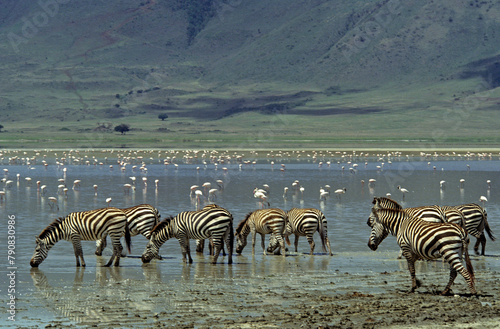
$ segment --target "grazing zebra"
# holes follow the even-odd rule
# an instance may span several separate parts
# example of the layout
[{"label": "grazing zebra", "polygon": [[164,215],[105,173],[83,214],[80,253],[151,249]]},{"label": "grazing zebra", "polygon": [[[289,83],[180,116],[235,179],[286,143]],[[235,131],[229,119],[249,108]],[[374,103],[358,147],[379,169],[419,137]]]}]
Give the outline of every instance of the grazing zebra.
[{"label": "grazing zebra", "polygon": [[261,236],[261,244],[264,255],[266,255],[265,242],[265,234],[271,234],[275,236],[283,252],[283,256],[285,256],[285,249],[283,236],[286,230],[287,216],[283,210],[275,208],[269,208],[267,209],[261,209],[248,213],[243,221],[238,226],[236,229],[236,237],[237,243],[236,252],[240,254],[246,245],[248,235],[252,232],[252,251],[255,255],[255,249],[256,235],[258,232]]},{"label": "grazing zebra", "polygon": [[[398,244],[403,251],[403,255],[407,261],[412,283],[411,293],[420,286],[420,282],[416,279],[414,262],[421,259],[436,259],[442,256],[450,265],[450,277],[447,285],[441,294],[444,295],[449,292],[458,272],[463,276],[467,283],[471,294],[476,294],[474,283],[474,273],[467,249],[468,249],[468,237],[464,228],[452,223],[436,223],[417,220],[406,212],[401,210],[381,209],[373,209],[367,223],[371,228],[371,233],[368,244],[369,248],[375,251],[380,243],[387,237],[389,233],[396,236]],[[462,265],[462,252],[465,256],[466,268]]]},{"label": "grazing zebra", "polygon": [[170,238],[177,238],[181,246],[183,261],[186,262],[186,255],[190,263],[194,262],[193,261],[190,254],[189,239],[212,239],[215,251],[212,263],[216,263],[224,241],[228,249],[228,264],[232,264],[233,239],[234,241],[233,226],[233,218],[230,212],[225,209],[211,203],[198,211],[190,211],[182,212],[174,217],[167,218],[155,226],[151,233],[151,237],[141,258],[144,263],[149,263],[153,257],[159,258],[159,248]]},{"label": "grazing zebra", "polygon": [[[285,239],[288,239],[288,235],[295,234],[295,239],[294,243],[295,247],[295,252],[298,252],[298,244],[299,236],[306,236],[311,248],[310,255],[312,255],[315,248],[315,244],[313,238],[314,234],[317,230],[321,238],[323,249],[325,251],[332,255],[330,243],[327,234],[327,223],[325,215],[320,210],[312,208],[307,209],[293,208],[287,212],[288,221],[286,226]],[[280,246],[275,235],[271,235],[270,242],[267,251],[272,252]]]},{"label": "grazing zebra", "polygon": [[34,254],[30,262],[31,267],[38,267],[47,256],[48,252],[53,246],[57,242],[62,239],[73,243],[76,260],[76,266],[80,266],[80,257],[82,266],[86,265],[84,260],[81,241],[91,241],[104,238],[109,234],[113,247],[113,254],[108,262],[105,266],[110,266],[116,257],[114,265],[118,267],[121,254],[123,248],[120,242],[120,238],[124,235],[128,250],[130,250],[130,232],[128,228],[126,215],[122,210],[111,207],[88,211],[71,213],[64,218],[57,219],[44,229],[36,239],[36,246]]},{"label": "grazing zebra", "polygon": [[[151,231],[158,223],[160,220],[160,214],[158,210],[154,207],[148,204],[142,204],[124,209],[121,209],[127,217],[127,221],[131,236],[135,236],[141,234],[149,240],[150,239]],[[95,255],[101,256],[103,251],[106,246],[106,237],[105,237],[96,241],[96,250]]]},{"label": "grazing zebra", "polygon": [[[477,255],[485,255],[486,238],[484,233],[484,229],[492,241],[495,241],[495,238],[487,220],[487,214],[485,209],[479,205],[473,203],[471,204],[466,204],[455,206],[448,206],[442,207],[447,214],[449,210],[450,211],[457,210],[461,212],[465,220],[465,227],[468,233],[476,238],[477,240],[474,246],[474,250]],[[481,254],[478,251],[480,243],[482,247]]]}]

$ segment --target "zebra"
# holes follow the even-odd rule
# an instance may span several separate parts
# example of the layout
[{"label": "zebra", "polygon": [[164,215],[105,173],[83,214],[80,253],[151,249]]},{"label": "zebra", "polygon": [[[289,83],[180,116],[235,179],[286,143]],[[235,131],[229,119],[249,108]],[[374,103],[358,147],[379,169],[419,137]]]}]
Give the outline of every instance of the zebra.
[{"label": "zebra", "polygon": [[[160,220],[160,214],[158,209],[148,204],[141,204],[129,208],[121,209],[127,217],[127,223],[130,231],[130,235],[135,236],[141,234],[149,240],[151,235],[151,231],[154,227]],[[95,255],[101,256],[103,251],[107,245],[106,241],[106,237],[105,237],[96,241],[96,250]]]},{"label": "zebra", "polygon": [[[487,213],[485,209],[479,205],[474,203],[466,204],[454,206],[444,206],[442,207],[446,213],[451,212],[454,210],[457,210],[462,213],[465,221],[465,227],[468,233],[473,236],[477,239],[474,247],[474,251],[476,255],[485,255],[486,238],[484,233],[484,229],[492,241],[495,241],[495,238],[487,220]],[[481,243],[481,253],[479,253],[479,246]]]},{"label": "zebra", "polygon": [[123,248],[120,242],[120,237],[125,236],[127,247],[130,252],[130,234],[125,213],[120,209],[112,207],[80,212],[73,212],[62,218],[56,219],[44,229],[36,239],[36,246],[34,254],[30,261],[31,267],[38,267],[47,256],[49,250],[61,239],[71,241],[73,245],[76,259],[76,266],[79,267],[81,258],[81,266],[85,266],[82,248],[81,241],[97,240],[105,237],[109,234],[113,247],[113,254],[108,262],[105,266],[110,266],[116,257],[114,266],[119,266],[119,261]]},{"label": "zebra", "polygon": [[190,264],[193,262],[190,254],[189,239],[205,239],[212,238],[215,250],[212,263],[216,264],[224,240],[228,249],[228,264],[232,264],[232,256],[234,235],[233,230],[233,217],[229,211],[214,204],[210,204],[197,211],[190,211],[182,212],[173,217],[168,217],[155,226],[151,233],[151,237],[141,258],[143,263],[149,263],[152,258],[158,258],[159,249],[167,240],[174,237],[178,239],[182,251],[183,261],[186,262],[186,255]]},{"label": "zebra", "polygon": [[265,209],[261,209],[248,213],[243,221],[242,220],[236,229],[236,238],[237,242],[236,253],[240,254],[246,245],[248,235],[252,232],[252,251],[255,255],[255,249],[256,235],[258,232],[261,236],[261,244],[264,255],[266,255],[265,242],[265,234],[270,234],[275,235],[276,239],[277,239],[284,256],[285,256],[285,249],[283,236],[286,230],[287,216],[286,212],[277,208],[269,208]]},{"label": "zebra", "polygon": [[[466,230],[453,223],[435,223],[418,220],[403,210],[381,209],[373,209],[367,223],[371,228],[371,232],[368,245],[371,250],[375,251],[380,243],[390,234],[396,236],[398,244],[402,250],[407,262],[412,282],[411,293],[421,285],[415,274],[415,261],[419,259],[436,259],[442,256],[450,265],[450,277],[447,285],[441,294],[445,295],[449,293],[458,271],[463,276],[468,285],[471,294],[475,295],[474,273],[468,252],[468,245],[469,239]],[[462,264],[462,253],[465,254],[466,268]]]},{"label": "zebra", "polygon": [[[318,231],[322,242],[323,250],[328,252],[330,256],[333,255],[331,249],[330,242],[327,235],[327,223],[325,215],[320,210],[312,208],[305,209],[297,208],[292,208],[287,213],[288,221],[286,226],[285,239],[288,240],[288,236],[294,233],[295,237],[294,246],[295,244],[295,252],[298,252],[298,244],[299,236],[306,236],[311,248],[310,255],[312,255],[314,251],[315,245],[313,238],[314,233]],[[275,235],[271,235],[270,242],[267,251],[272,253],[279,245]]]},{"label": "zebra", "polygon": [[[374,204],[373,209],[386,209],[401,210],[407,212],[411,216],[425,221],[439,223],[446,223],[447,219],[446,215],[442,208],[436,205],[405,208],[404,208],[398,203],[390,198],[384,197],[374,197],[372,204]],[[402,251],[399,252],[398,259],[402,258]]]}]

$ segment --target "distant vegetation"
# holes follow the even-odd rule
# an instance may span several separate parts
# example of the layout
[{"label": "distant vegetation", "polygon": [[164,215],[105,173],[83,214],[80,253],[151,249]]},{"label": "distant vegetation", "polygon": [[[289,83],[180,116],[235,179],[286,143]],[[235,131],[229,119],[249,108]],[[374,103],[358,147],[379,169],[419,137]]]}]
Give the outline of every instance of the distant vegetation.
[{"label": "distant vegetation", "polygon": [[130,130],[130,129],[129,125],[125,124],[121,124],[116,126],[115,126],[114,130],[121,133],[122,134],[126,134],[124,133]]},{"label": "distant vegetation", "polygon": [[213,0],[181,0],[181,8],[186,11],[188,24],[187,31],[187,36],[188,44],[191,44],[198,33],[204,28],[209,19],[214,15]]}]

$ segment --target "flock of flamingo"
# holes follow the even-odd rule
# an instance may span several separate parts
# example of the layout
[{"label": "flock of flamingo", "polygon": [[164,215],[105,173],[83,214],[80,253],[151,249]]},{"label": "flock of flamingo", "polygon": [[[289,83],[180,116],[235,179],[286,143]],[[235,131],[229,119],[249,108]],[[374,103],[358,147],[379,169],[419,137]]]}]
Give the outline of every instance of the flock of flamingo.
[{"label": "flock of flamingo", "polygon": [[[467,160],[490,160],[498,156],[491,153],[458,153],[454,152],[440,153],[417,153],[393,151],[389,152],[327,151],[302,150],[298,151],[242,151],[198,150],[42,150],[25,151],[21,150],[3,150],[0,154],[0,164],[9,165],[25,165],[31,168],[38,165],[46,167],[54,164],[63,172],[63,178],[58,179],[57,194],[66,196],[69,189],[78,190],[82,180],[76,179],[70,185],[66,180],[67,165],[108,166],[111,171],[117,168],[124,172],[129,168],[144,175],[139,179],[134,176],[130,176],[130,182],[123,185],[125,195],[135,190],[142,179],[142,188],[148,188],[147,165],[159,163],[177,170],[185,164],[196,165],[195,171],[212,165],[215,170],[220,169],[225,172],[236,167],[238,171],[261,162],[269,164],[273,171],[277,166],[281,172],[286,171],[288,162],[299,161],[315,163],[320,168],[335,165],[342,171],[356,172],[361,162],[366,167],[370,161],[377,161],[377,170],[382,170],[385,165],[389,165],[396,159],[400,161],[415,159],[428,160],[428,166],[432,165],[432,160],[446,159]],[[199,205],[202,199],[215,202],[219,190],[224,190],[224,181],[216,180],[216,187],[207,182],[201,186],[195,185],[190,186],[190,196]],[[5,202],[7,190],[15,184],[20,184],[21,178],[18,173],[15,180],[10,179],[9,168],[3,168],[4,176],[1,180],[3,187],[0,191],[0,202]],[[319,200],[324,200],[333,193],[339,200],[348,190],[344,187],[332,191],[330,185],[324,185],[319,192]],[[263,206],[269,205],[268,199],[269,185],[253,189],[253,195]],[[297,181],[293,181],[291,189],[302,196],[305,188]],[[50,196],[46,198],[51,208],[58,210],[58,197]],[[36,187],[42,197],[46,195],[48,187],[37,180]],[[401,186],[397,186],[404,200],[409,190]],[[30,187],[33,183],[31,177],[24,177],[25,184]],[[94,195],[98,196],[98,184],[93,184]],[[286,199],[289,188],[285,186],[282,197]],[[108,206],[113,202],[110,196],[104,199]],[[446,183],[443,179],[439,184],[441,189],[445,189]],[[484,204],[488,199],[484,196],[480,196],[479,201]],[[376,179],[368,179],[369,186],[374,186]],[[465,180],[461,178],[459,187],[463,188]],[[157,190],[159,185],[157,178],[153,184]],[[491,189],[491,181],[487,180],[487,187]],[[466,170],[471,170],[468,164]],[[360,184],[366,184],[363,179]]]}]

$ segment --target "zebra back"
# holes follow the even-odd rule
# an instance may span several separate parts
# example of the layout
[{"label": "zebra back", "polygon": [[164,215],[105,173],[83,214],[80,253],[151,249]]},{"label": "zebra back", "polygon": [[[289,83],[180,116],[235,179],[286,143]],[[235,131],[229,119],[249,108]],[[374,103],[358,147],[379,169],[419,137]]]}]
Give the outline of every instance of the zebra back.
[{"label": "zebra back", "polygon": [[410,215],[423,220],[430,222],[437,222],[446,223],[447,219],[444,211],[440,207],[436,205],[405,208],[404,208],[399,204],[395,201],[389,198],[383,197],[375,197],[372,203],[374,204],[374,209],[385,209],[402,210],[406,212]]},{"label": "zebra back", "polygon": [[243,221],[241,221],[236,229],[236,235],[240,235],[247,236],[250,232],[253,227],[257,233],[265,234],[274,233],[278,233],[282,236],[285,232],[287,223],[287,214],[283,210],[276,208],[268,208],[266,209],[259,209],[252,212],[248,213]]},{"label": "zebra back", "polygon": [[190,239],[203,239],[210,238],[214,232],[225,231],[229,225],[232,227],[233,218],[231,213],[225,209],[216,205],[211,204],[197,211],[188,211],[182,212],[173,217],[167,218],[157,224],[153,229],[151,233],[151,239],[158,239],[159,236],[164,236],[165,240],[182,235]]},{"label": "zebra back", "polygon": [[109,235],[114,233],[121,234],[127,226],[125,213],[120,209],[112,207],[80,212],[72,212],[63,218],[59,218],[55,220],[41,232],[38,238],[51,240],[57,238],[55,241],[62,239],[69,239],[71,235],[76,233],[80,236],[81,240],[96,240],[106,235]]},{"label": "zebra back", "polygon": [[465,219],[466,228],[469,233],[470,234],[477,238],[479,238],[485,229],[492,242],[495,241],[495,238],[487,220],[487,213],[485,209],[479,205],[474,203],[470,204],[466,204],[454,206],[457,209],[462,212]]},{"label": "zebra back", "polygon": [[148,204],[141,204],[128,208],[122,209],[126,215],[128,224],[130,231],[131,236],[134,236],[140,234],[144,235],[148,240],[151,235],[151,230],[159,223],[160,219],[160,214],[158,209]]},{"label": "zebra back", "polygon": [[286,227],[286,234],[294,234],[302,236],[312,236],[318,230],[322,243],[323,251],[327,251],[327,224],[325,214],[317,209],[313,208],[292,208],[287,213],[288,221]]}]

